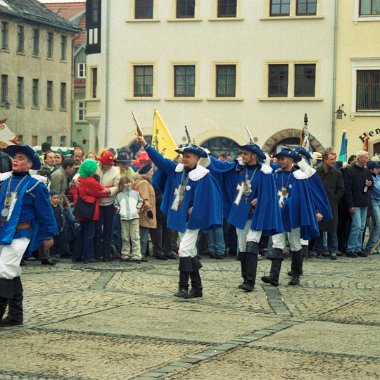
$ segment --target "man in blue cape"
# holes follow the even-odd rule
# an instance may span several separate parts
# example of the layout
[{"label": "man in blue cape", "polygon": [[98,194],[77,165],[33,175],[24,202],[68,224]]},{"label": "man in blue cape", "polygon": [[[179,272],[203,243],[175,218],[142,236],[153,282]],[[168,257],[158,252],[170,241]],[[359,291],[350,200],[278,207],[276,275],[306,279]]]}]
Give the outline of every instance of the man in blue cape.
[{"label": "man in blue cape", "polygon": [[[167,227],[178,232],[180,237],[179,256],[179,288],[175,296],[187,299],[189,298],[202,297],[202,284],[199,272],[201,265],[197,255],[196,243],[200,229],[205,231],[222,225],[222,201],[220,191],[216,180],[209,174],[209,170],[198,164],[200,157],[207,157],[207,153],[201,148],[194,144],[183,144],[176,151],[182,155],[182,164],[165,158],[148,144],[142,136],[137,136],[138,144],[145,149],[153,163],[167,176],[161,207],[162,212],[167,215]],[[192,288],[188,290],[189,276]]]},{"label": "man in blue cape", "polygon": [[250,143],[239,147],[242,151],[242,162],[235,161],[231,162],[217,160],[211,156],[211,163],[207,168],[219,179],[223,195],[225,217],[228,223],[236,227],[239,249],[239,259],[241,263],[241,274],[244,282],[237,287],[248,292],[253,291],[255,284],[260,240],[262,235],[269,236],[282,232],[282,227],[280,211],[278,206],[275,187],[272,175],[272,167],[261,162],[267,158],[258,145]]},{"label": "man in blue cape", "polygon": [[[284,251],[287,236],[291,250],[292,270],[291,272],[292,278],[288,285],[298,285],[300,281],[299,278],[302,272],[302,266],[303,260],[301,239],[307,240],[319,235],[318,221],[322,220],[325,215],[331,214],[328,203],[327,205],[320,201],[324,196],[317,193],[319,189],[311,189],[312,182],[309,182],[309,176],[302,171],[296,164],[301,161],[302,156],[296,152],[287,148],[283,148],[276,156],[281,167],[275,172],[274,176],[283,225],[285,233],[276,234],[272,236],[273,244],[273,248],[269,255],[271,262],[270,276],[262,276],[262,281],[275,286],[279,286],[279,278],[282,262],[284,258]],[[319,210],[316,205],[320,206]]]},{"label": "man in blue cape", "polygon": [[[41,245],[47,250],[53,245],[53,236],[58,234],[56,223],[51,206],[48,192],[44,183],[29,175],[29,169],[39,170],[41,166],[41,162],[37,154],[30,146],[7,146],[5,151],[13,158],[12,171],[0,175],[0,308],[0,327],[19,325],[23,323],[23,290],[20,276],[21,272],[20,262],[25,253],[29,255]],[[2,318],[8,305],[8,315],[4,319]]]}]

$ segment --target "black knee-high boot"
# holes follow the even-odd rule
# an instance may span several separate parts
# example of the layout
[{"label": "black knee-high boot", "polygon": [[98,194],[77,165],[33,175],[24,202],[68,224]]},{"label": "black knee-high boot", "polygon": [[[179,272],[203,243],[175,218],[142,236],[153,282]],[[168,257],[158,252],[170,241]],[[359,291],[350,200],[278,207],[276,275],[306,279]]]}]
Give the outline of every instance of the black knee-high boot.
[{"label": "black knee-high boot", "polygon": [[246,264],[245,273],[245,279],[244,283],[239,286],[239,288],[248,292],[253,291],[255,285],[257,269],[258,256],[259,252],[259,243],[250,241],[247,244],[245,256],[245,266]]},{"label": "black knee-high boot", "polygon": [[8,299],[4,297],[0,297],[0,322],[1,322],[6,310],[6,308],[8,304]]},{"label": "black knee-high boot", "polygon": [[187,296],[188,290],[188,285],[190,274],[192,271],[192,267],[191,258],[189,257],[180,257],[179,260],[179,286],[178,290],[174,295],[174,296],[184,298]]},{"label": "black knee-high boot", "polygon": [[264,276],[260,279],[265,283],[268,283],[273,286],[279,286],[279,277],[281,269],[282,261],[282,259],[274,258],[273,257],[271,264],[270,276]]},{"label": "black knee-high boot", "polygon": [[242,285],[246,283],[246,278],[247,254],[246,252],[239,252],[238,255],[238,260],[240,261],[241,269],[241,275],[243,279],[243,283],[237,287],[240,288],[241,288]]},{"label": "black knee-high boot", "polygon": [[289,285],[299,285],[300,281],[300,275],[302,274],[303,264],[303,255],[302,248],[301,250],[292,252],[292,256],[291,258],[292,262],[291,266],[292,270],[292,277],[289,283]]},{"label": "black knee-high boot", "polygon": [[8,315],[0,322],[0,327],[13,326],[19,325],[23,324],[23,290],[21,280],[19,276],[11,280],[4,279],[0,279],[0,297],[7,299],[8,307]]},{"label": "black knee-high boot", "polygon": [[191,260],[192,271],[190,273],[191,285],[192,287],[185,298],[189,299],[193,298],[202,297],[203,295],[203,291],[201,279],[200,275],[199,270],[202,266],[202,265],[198,257],[192,257]]}]

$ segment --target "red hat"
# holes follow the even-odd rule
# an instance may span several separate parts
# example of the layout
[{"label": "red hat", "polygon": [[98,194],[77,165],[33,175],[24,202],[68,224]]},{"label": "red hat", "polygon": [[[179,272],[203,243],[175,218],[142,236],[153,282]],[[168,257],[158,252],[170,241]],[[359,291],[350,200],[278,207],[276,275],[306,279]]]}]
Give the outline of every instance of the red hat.
[{"label": "red hat", "polygon": [[113,153],[109,151],[104,151],[106,152],[102,153],[98,160],[104,164],[109,166],[113,166],[115,162],[115,158]]},{"label": "red hat", "polygon": [[141,152],[138,158],[139,161],[150,161],[150,159],[147,153],[146,152],[142,152],[142,154]]}]

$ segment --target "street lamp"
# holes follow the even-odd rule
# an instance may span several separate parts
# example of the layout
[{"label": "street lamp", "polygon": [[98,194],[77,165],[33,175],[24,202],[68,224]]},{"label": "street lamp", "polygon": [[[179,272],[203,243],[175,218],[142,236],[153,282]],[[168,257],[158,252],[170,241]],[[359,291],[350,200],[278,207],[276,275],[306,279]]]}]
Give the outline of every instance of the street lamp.
[{"label": "street lamp", "polygon": [[343,115],[346,116],[346,114],[343,108],[341,107],[344,107],[344,104],[341,104],[338,108],[336,112],[335,111],[336,115],[336,119],[342,119]]}]

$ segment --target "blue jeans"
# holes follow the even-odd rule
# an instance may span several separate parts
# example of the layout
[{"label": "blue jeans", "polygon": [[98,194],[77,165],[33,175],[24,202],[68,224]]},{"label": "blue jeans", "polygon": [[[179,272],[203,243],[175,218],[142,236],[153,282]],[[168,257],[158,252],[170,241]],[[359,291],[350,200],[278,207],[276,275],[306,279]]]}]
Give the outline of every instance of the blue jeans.
[{"label": "blue jeans", "polygon": [[111,260],[111,252],[112,232],[114,211],[114,207],[112,203],[111,205],[105,206],[100,206],[100,217],[96,224],[95,245],[95,254],[97,259],[103,258],[103,260]]},{"label": "blue jeans", "polygon": [[324,249],[324,236],[327,235],[327,249],[330,254],[332,253],[336,253],[338,249],[338,244],[337,233],[335,232],[321,232],[319,237],[314,238],[314,251],[319,255],[323,253]]},{"label": "blue jeans", "polygon": [[113,219],[112,238],[112,242],[116,249],[117,253],[117,255],[121,255],[122,245],[121,230],[121,226],[120,215],[117,213],[115,213]]},{"label": "blue jeans", "polygon": [[380,201],[374,200],[372,200],[372,212],[371,216],[372,222],[372,229],[371,229],[369,238],[367,243],[365,249],[366,252],[370,252],[379,239],[380,235]]},{"label": "blue jeans", "polygon": [[223,229],[222,227],[218,227],[207,232],[208,244],[208,252],[222,256],[224,256],[225,252],[225,248],[224,237]]},{"label": "blue jeans", "polygon": [[366,223],[367,211],[367,207],[355,207],[355,211],[352,217],[351,228],[347,243],[347,251],[354,252],[360,252],[362,248],[362,238]]},{"label": "blue jeans", "polygon": [[146,251],[148,242],[149,234],[149,230],[151,230],[147,227],[140,226],[140,239],[141,253],[142,257],[146,257]]},{"label": "blue jeans", "polygon": [[83,261],[89,261],[89,260],[94,258],[94,247],[95,225],[95,221],[84,221],[79,224],[81,225],[80,234],[77,238],[78,239],[79,239],[81,243],[81,247],[82,257]]}]

